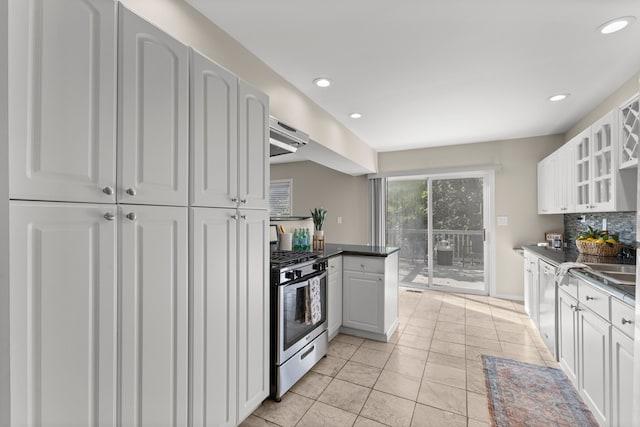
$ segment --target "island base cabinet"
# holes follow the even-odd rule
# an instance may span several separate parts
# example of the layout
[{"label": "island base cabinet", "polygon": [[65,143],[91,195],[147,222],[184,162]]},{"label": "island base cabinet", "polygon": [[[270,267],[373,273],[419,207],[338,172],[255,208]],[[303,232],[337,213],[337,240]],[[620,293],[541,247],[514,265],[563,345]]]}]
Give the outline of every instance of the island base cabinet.
[{"label": "island base cabinet", "polygon": [[116,235],[115,206],[82,204],[23,202],[10,202],[11,229],[10,236],[11,253],[10,266],[10,348],[11,426],[61,426],[116,425],[116,380],[117,376],[116,337],[117,328],[116,305]]},{"label": "island base cabinet", "polygon": [[610,348],[611,324],[586,308],[581,308],[578,317],[579,326],[578,345],[579,377],[579,389],[586,403],[600,425],[609,425],[610,421]]},{"label": "island base cabinet", "polygon": [[612,358],[611,362],[612,370],[611,386],[612,392],[611,425],[616,426],[633,426],[633,411],[634,403],[633,399],[634,341],[630,338],[615,328],[612,328],[612,346],[611,350]]}]

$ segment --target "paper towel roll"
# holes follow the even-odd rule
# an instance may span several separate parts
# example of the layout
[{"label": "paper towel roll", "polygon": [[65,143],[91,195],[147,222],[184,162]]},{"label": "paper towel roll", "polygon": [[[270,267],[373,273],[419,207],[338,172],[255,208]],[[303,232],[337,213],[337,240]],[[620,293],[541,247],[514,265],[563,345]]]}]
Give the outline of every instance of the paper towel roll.
[{"label": "paper towel roll", "polygon": [[292,250],[292,233],[285,233],[280,235],[280,250],[284,250],[288,251]]}]

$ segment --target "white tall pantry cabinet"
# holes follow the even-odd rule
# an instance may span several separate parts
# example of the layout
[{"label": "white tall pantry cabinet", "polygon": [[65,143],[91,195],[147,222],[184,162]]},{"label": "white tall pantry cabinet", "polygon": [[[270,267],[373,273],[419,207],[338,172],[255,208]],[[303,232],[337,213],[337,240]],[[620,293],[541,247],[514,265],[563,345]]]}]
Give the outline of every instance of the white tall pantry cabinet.
[{"label": "white tall pantry cabinet", "polygon": [[[190,88],[190,80],[198,66],[190,49],[111,0],[9,0],[9,60],[10,322],[11,425],[124,426],[238,425],[268,395],[268,244],[267,240],[268,130],[268,98],[222,69],[230,83],[225,100],[215,83],[205,88],[207,103],[221,107],[197,118],[196,98],[201,94]],[[219,188],[229,190],[224,204]],[[211,132],[197,140],[201,130]],[[217,121],[225,126],[207,126]]]}]

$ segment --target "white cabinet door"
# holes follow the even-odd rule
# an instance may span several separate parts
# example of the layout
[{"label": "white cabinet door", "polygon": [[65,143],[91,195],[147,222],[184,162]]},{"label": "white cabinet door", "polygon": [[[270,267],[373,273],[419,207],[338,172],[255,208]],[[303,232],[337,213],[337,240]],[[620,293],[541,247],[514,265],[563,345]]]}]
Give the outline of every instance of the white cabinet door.
[{"label": "white cabinet door", "polygon": [[270,294],[268,265],[269,253],[269,238],[268,234],[269,216],[268,211],[256,210],[240,210],[238,220],[239,224],[238,241],[238,282],[237,287],[238,309],[238,376],[238,422],[242,421],[252,413],[268,395],[269,389],[269,300]]},{"label": "white cabinet door", "polygon": [[633,340],[615,328],[612,328],[612,375],[611,382],[612,396],[611,425],[616,426],[633,426],[633,405],[638,403],[633,401],[634,344]]},{"label": "white cabinet door", "polygon": [[588,309],[583,308],[579,311],[578,320],[579,324],[578,353],[579,390],[596,419],[600,425],[610,425],[610,348],[611,324]]},{"label": "white cabinet door", "polygon": [[191,203],[195,206],[236,207],[238,200],[238,124],[237,120],[238,112],[238,78],[200,54],[191,50],[191,113],[192,127],[191,142]]},{"label": "white cabinet door", "polygon": [[237,378],[237,336],[236,313],[237,297],[236,293],[237,273],[237,230],[236,209],[191,208],[191,258],[190,262],[192,298],[191,312],[192,360],[192,378],[191,389],[193,426],[206,425],[232,427],[236,425]]},{"label": "white cabinet door", "polygon": [[116,91],[116,3],[110,0],[10,0],[9,5],[9,127],[9,147],[10,191],[12,199],[75,201],[101,203],[115,203],[116,117],[115,113]]},{"label": "white cabinet door", "polygon": [[188,190],[189,76],[189,53],[188,48],[123,7],[120,7],[119,84],[119,168],[118,199],[123,203],[187,206]]},{"label": "white cabinet door", "polygon": [[577,300],[559,288],[558,293],[557,318],[558,322],[557,328],[558,334],[558,360],[564,372],[572,382],[577,389],[578,386],[578,368],[577,349],[578,327],[578,319],[576,309],[578,305]]},{"label": "white cabinet door", "polygon": [[121,421],[123,426],[152,427],[187,425],[187,310],[188,306],[187,257],[187,208],[131,205],[120,205],[119,254],[121,317]]},{"label": "white cabinet door", "polygon": [[240,79],[238,88],[239,98],[239,112],[238,116],[239,130],[238,136],[239,140],[239,201],[242,207],[253,209],[269,209],[269,195],[268,191],[269,177],[269,98]]},{"label": "white cabinet door", "polygon": [[588,128],[572,139],[575,149],[575,177],[576,209],[577,212],[584,212],[592,209],[593,204],[592,197],[592,157],[591,152],[592,148],[591,139],[591,128]]},{"label": "white cabinet door", "polygon": [[615,110],[611,112],[596,122],[592,126],[592,165],[593,180],[592,189],[593,203],[592,208],[598,211],[608,211],[615,210],[615,200],[617,165],[618,155],[617,150],[617,135],[614,128],[615,124]]},{"label": "white cabinet door", "polygon": [[117,368],[116,345],[117,328],[116,307],[116,264],[115,245],[116,235],[115,206],[20,202],[10,202],[11,228],[10,291],[11,417],[15,426],[67,426],[116,425],[116,388]]},{"label": "white cabinet door", "polygon": [[551,207],[551,191],[549,175],[551,166],[548,158],[545,158],[538,163],[537,168],[537,178],[538,200],[538,214],[546,214],[550,213]]},{"label": "white cabinet door", "polygon": [[331,339],[337,335],[342,324],[343,280],[343,267],[342,256],[335,256],[328,259],[328,293],[327,298],[328,302],[327,307],[327,318],[329,339]]},{"label": "white cabinet door", "polygon": [[343,303],[343,326],[369,332],[384,333],[384,275],[345,270],[343,276],[343,290],[344,294]]}]

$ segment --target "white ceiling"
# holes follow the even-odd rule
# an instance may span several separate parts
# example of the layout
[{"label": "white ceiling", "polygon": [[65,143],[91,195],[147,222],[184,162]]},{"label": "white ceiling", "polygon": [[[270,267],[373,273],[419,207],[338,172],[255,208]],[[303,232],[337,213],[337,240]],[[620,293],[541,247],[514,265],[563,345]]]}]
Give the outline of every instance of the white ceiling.
[{"label": "white ceiling", "polygon": [[[384,151],[564,133],[614,91],[640,70],[640,0],[325,0],[320,2],[305,0],[186,0],[376,150]],[[602,35],[595,28],[614,17],[635,15],[639,20],[618,34]],[[331,77],[334,85],[324,90],[311,83],[318,76]],[[571,96],[563,102],[549,103],[546,97],[568,91]],[[347,116],[355,110],[364,116],[356,121]]]}]

